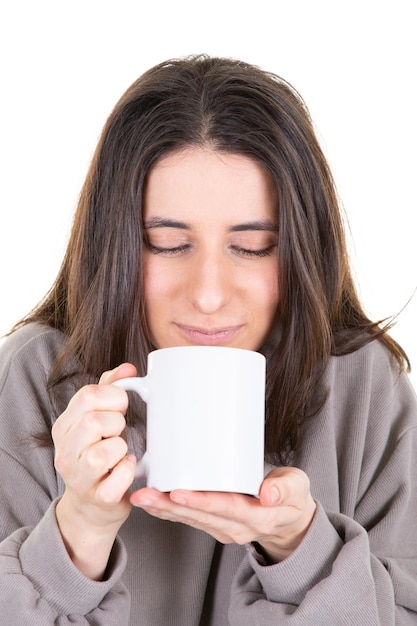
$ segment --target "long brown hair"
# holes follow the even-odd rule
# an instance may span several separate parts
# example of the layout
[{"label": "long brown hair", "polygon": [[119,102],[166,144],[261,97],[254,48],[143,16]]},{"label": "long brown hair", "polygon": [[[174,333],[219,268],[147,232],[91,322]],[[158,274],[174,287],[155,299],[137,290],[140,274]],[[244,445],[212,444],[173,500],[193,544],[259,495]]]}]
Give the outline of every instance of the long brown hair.
[{"label": "long brown hair", "polygon": [[75,358],[82,373],[96,376],[124,361],[135,362],[141,375],[145,373],[147,353],[152,349],[147,334],[142,283],[142,194],[147,172],[162,155],[187,147],[209,145],[216,150],[247,155],[264,165],[275,185],[278,197],[280,302],[277,314],[282,335],[268,363],[266,449],[268,456],[283,459],[286,452],[297,447],[301,422],[315,410],[324,396],[319,394],[321,376],[331,355],[342,355],[356,350],[377,337],[386,345],[401,366],[408,362],[402,350],[379,324],[370,321],[362,309],[351,276],[340,209],[332,176],[316,137],[308,111],[300,95],[282,78],[240,61],[200,56],[161,63],[144,74],[129,88],[116,105],[104,128],[82,190],[64,262],[55,283],[46,298],[23,322],[39,321],[61,330],[68,338],[53,378],[58,380],[62,364]]}]

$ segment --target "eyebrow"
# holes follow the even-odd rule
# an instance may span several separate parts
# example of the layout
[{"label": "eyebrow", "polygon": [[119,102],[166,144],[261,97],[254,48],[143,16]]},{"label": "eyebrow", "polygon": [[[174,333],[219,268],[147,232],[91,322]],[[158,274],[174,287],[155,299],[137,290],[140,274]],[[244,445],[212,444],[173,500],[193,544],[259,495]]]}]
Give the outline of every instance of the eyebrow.
[{"label": "eyebrow", "polygon": [[278,232],[278,228],[272,221],[268,220],[258,220],[245,223],[233,225],[229,230],[230,232],[253,231],[265,231]]},{"label": "eyebrow", "polygon": [[[245,223],[232,225],[229,229],[229,232],[256,231],[262,231],[279,232],[277,227],[271,220],[256,220]],[[191,230],[191,227],[187,223],[165,218],[158,217],[154,217],[144,223],[144,229],[146,230],[154,228],[171,228],[185,230]]]},{"label": "eyebrow", "polygon": [[183,222],[180,222],[175,220],[157,217],[155,217],[144,222],[144,229],[147,230],[153,228],[173,228],[186,230],[190,230],[190,226]]}]

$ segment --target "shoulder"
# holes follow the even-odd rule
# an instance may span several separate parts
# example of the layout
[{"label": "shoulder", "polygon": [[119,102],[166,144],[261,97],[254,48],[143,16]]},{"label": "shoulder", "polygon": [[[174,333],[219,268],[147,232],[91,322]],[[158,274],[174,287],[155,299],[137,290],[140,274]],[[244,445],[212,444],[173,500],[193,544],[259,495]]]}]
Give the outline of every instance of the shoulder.
[{"label": "shoulder", "polygon": [[328,375],[342,377],[346,384],[352,383],[356,385],[361,382],[365,384],[374,384],[378,382],[385,384],[396,384],[398,381],[408,377],[401,369],[391,353],[382,342],[376,339],[367,344],[361,348],[351,353],[341,356],[333,356],[330,360],[328,370]]},{"label": "shoulder", "polygon": [[402,370],[387,348],[378,340],[374,340],[360,349],[347,355],[331,357],[324,380],[328,397],[328,401],[332,407],[336,407],[352,420],[354,415],[359,419],[364,420],[366,416],[382,429],[384,421],[388,428],[396,424],[398,432],[402,432],[411,426],[417,427],[417,396],[406,372]]},{"label": "shoulder", "polygon": [[59,352],[65,340],[65,336],[59,331],[48,326],[36,323],[30,323],[19,328],[10,335],[3,339],[0,345],[0,388],[12,369],[18,376],[18,372],[29,371],[48,377]]}]

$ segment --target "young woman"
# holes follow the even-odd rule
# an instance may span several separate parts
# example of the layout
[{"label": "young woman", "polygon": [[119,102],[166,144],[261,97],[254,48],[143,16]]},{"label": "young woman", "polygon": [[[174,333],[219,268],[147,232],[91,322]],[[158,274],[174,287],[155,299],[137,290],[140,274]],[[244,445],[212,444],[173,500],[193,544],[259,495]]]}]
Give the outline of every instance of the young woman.
[{"label": "young woman", "polygon": [[[407,377],[407,357],[382,326],[368,319],[358,299],[349,268],[342,222],[332,177],[314,133],[309,114],[298,93],[282,79],[239,61],[199,57],[165,62],[145,73],[127,90],[109,117],[85,182],[63,266],[48,296],[12,332],[2,348],[0,367],[0,533],[0,608],[6,624],[101,624],[180,625],[271,624],[415,624],[417,619],[417,458],[417,400]],[[222,345],[261,351],[267,356],[266,457],[265,476],[257,498],[240,494],[176,491],[162,494],[134,480],[135,465],[144,448],[144,405],[110,382],[145,372],[149,350],[179,345]]]}]

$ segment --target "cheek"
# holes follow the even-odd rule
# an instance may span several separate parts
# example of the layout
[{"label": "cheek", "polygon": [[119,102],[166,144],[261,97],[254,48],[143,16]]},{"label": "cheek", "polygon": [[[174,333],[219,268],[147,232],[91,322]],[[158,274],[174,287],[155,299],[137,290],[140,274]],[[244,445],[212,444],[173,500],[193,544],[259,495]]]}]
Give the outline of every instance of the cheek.
[{"label": "cheek", "polygon": [[278,306],[279,300],[278,275],[278,270],[274,267],[267,272],[265,272],[254,278],[252,285],[251,296],[252,300],[258,304],[258,309],[267,316],[270,317],[274,315]]},{"label": "cheek", "polygon": [[164,302],[168,299],[172,297],[176,290],[175,277],[167,269],[166,264],[160,263],[158,258],[152,257],[144,260],[144,291],[146,308],[149,310],[161,306],[165,306]]},{"label": "cheek", "polygon": [[144,260],[144,264],[143,279],[146,310],[153,309],[157,303],[161,293],[162,288],[161,281],[161,276],[152,260]]},{"label": "cheek", "polygon": [[264,294],[264,306],[263,310],[268,323],[273,322],[276,314],[279,302],[279,296],[278,289],[276,284],[270,283],[269,286]]}]

